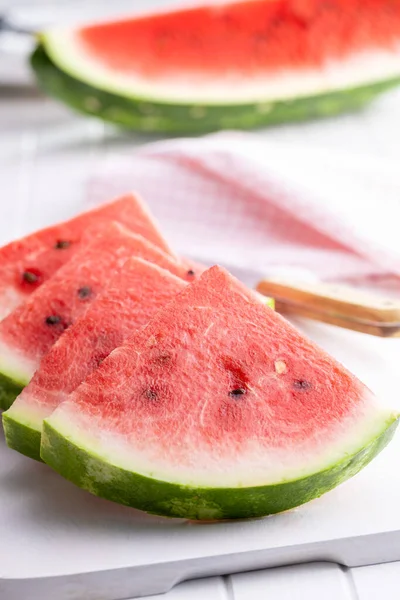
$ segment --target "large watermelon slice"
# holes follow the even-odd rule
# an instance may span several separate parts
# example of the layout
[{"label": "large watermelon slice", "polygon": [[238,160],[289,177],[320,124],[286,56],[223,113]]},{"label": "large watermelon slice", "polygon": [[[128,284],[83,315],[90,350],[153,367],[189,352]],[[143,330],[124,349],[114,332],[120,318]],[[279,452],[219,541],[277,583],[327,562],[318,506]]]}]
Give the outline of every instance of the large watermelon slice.
[{"label": "large watermelon slice", "polygon": [[206,130],[225,128],[245,128],[291,120],[331,115],[362,106],[378,94],[400,81],[400,2],[396,0],[248,0],[216,3],[162,14],[153,14],[74,29],[63,27],[44,32],[31,63],[43,89],[79,110],[125,126],[151,131]]},{"label": "large watermelon slice", "polygon": [[103,227],[103,232],[87,245],[83,245],[75,254],[68,263],[58,270],[55,275],[42,285],[0,323],[0,407],[7,409],[24,386],[29,382],[41,359],[65,330],[85,311],[90,303],[109,282],[111,277],[129,257],[136,256],[153,262],[179,276],[186,277],[185,268],[142,237],[138,236],[116,223],[111,223]]},{"label": "large watermelon slice", "polygon": [[97,495],[156,514],[194,519],[217,519],[259,516],[286,510],[319,496],[358,472],[388,443],[396,428],[398,415],[380,404],[365,386],[332,358],[303,336],[279,315],[263,305],[255,295],[219,267],[213,267],[174,298],[147,326],[110,354],[93,374],[43,422],[41,457],[69,480]]},{"label": "large watermelon slice", "polygon": [[66,331],[43,358],[38,369],[29,384],[22,392],[8,411],[3,414],[3,422],[8,445],[24,454],[40,460],[40,439],[43,420],[96,368],[113,349],[120,345],[134,331],[147,324],[155,313],[185,286],[185,282],[164,269],[141,259],[130,259],[123,266],[107,287],[92,303],[81,318]]},{"label": "large watermelon slice", "polygon": [[153,219],[140,199],[131,194],[87,212],[83,213],[68,221],[46,228],[10,243],[0,249],[0,320],[6,316],[23,301],[40,285],[55,273],[78,250],[82,240],[87,240],[87,232],[90,228],[90,235],[94,235],[97,229],[109,221],[118,221],[134,232],[141,235],[168,254],[174,256],[159,231]]}]

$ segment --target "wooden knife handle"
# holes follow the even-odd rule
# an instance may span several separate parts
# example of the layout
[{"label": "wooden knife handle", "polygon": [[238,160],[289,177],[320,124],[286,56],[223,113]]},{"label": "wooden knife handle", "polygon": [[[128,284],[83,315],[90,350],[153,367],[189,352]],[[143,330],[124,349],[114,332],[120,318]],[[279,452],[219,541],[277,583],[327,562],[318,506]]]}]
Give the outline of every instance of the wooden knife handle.
[{"label": "wooden knife handle", "polygon": [[297,315],[343,327],[349,329],[383,337],[395,337],[400,336],[400,301],[363,292],[351,287],[335,284],[297,282],[275,278],[261,280],[257,286],[257,291],[264,295],[274,297],[276,311],[289,315]]}]

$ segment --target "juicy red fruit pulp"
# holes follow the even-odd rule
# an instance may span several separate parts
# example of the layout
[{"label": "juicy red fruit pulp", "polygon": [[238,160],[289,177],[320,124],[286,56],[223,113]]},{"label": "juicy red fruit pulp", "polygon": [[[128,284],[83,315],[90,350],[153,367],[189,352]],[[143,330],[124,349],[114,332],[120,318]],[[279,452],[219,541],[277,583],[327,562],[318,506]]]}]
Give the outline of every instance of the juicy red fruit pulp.
[{"label": "juicy red fruit pulp", "polygon": [[288,68],[310,68],[320,66],[331,59],[342,59],[353,53],[373,49],[392,49],[400,40],[400,2],[396,0],[253,0],[224,5],[209,6],[82,28],[79,33],[80,39],[88,52],[109,68],[126,74],[135,73],[151,78],[163,77],[176,73],[206,74],[211,77],[234,71],[247,76]]},{"label": "juicy red fruit pulp", "polygon": [[[24,303],[20,304],[6,317],[0,322],[0,337],[2,342],[27,358],[37,361],[45,354],[68,327],[81,315],[86,311],[87,307],[108,284],[111,278],[131,256],[141,257],[169,270],[183,279],[188,278],[186,266],[174,260],[145,239],[130,232],[116,223],[112,222],[107,225],[102,225],[102,234],[97,236],[89,243],[83,245],[67,263],[37,289]],[[53,250],[57,252],[64,252],[68,250]]]},{"label": "juicy red fruit pulp", "polygon": [[[172,450],[175,461],[179,453],[194,447],[207,447],[222,457],[232,452],[232,444],[236,448],[257,442],[268,448],[285,448],[296,445],[305,446],[322,432],[321,443],[334,433],[337,424],[354,415],[368,396],[368,390],[339,364],[300,334],[276,313],[262,304],[243,286],[217,267],[213,267],[196,282],[186,288],[140,332],[111,354],[80,388],[74,399],[88,416],[102,415],[102,423],[112,422],[113,431],[145,448],[154,435],[165,456]],[[191,460],[191,454],[187,453],[181,460]],[[117,379],[119,383],[117,394],[114,386]]]},{"label": "juicy red fruit pulp", "polygon": [[144,237],[167,254],[173,256],[172,252],[158,230],[157,226],[140,199],[131,194],[127,194],[110,202],[78,215],[67,221],[37,231],[23,238],[11,242],[0,248],[0,320],[5,317],[32,293],[48,280],[65,264],[74,256],[81,246],[102,233],[103,228],[111,221],[115,221],[130,230]]},{"label": "juicy red fruit pulp", "polygon": [[30,294],[45,281],[46,281],[62,266],[72,257],[79,245],[76,239],[72,241],[60,240],[50,243],[48,248],[37,254],[32,257],[28,257],[24,260],[20,260],[20,263],[15,266],[14,283],[16,289],[23,293]]}]

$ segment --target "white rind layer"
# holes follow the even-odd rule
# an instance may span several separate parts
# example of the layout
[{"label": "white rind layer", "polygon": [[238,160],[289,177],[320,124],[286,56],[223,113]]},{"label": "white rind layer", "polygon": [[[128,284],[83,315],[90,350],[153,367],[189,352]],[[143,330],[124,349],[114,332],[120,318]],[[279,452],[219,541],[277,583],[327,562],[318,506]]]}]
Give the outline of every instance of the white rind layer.
[{"label": "white rind layer", "polygon": [[12,311],[16,306],[22,303],[25,299],[25,295],[18,293],[12,286],[8,286],[3,289],[0,298],[0,321],[7,317],[10,312],[10,306]]},{"label": "white rind layer", "polygon": [[192,446],[187,448],[186,456],[190,453],[190,459],[184,467],[179,460],[174,466],[169,447],[169,456],[163,448],[157,448],[156,435],[152,441],[150,431],[145,447],[138,448],[133,438],[131,442],[107,429],[101,418],[86,415],[69,399],[56,409],[46,422],[63,436],[88,454],[109,464],[150,478],[184,485],[206,487],[241,487],[271,485],[301,478],[327,469],[357,453],[379,436],[396,417],[394,412],[379,406],[372,396],[368,396],[355,414],[326,431],[322,429],[317,436],[301,446],[280,450],[249,443],[233,452],[221,452],[220,457],[213,447],[213,455],[209,454],[204,446],[194,441]]},{"label": "white rind layer", "polygon": [[36,361],[28,358],[19,353],[3,342],[0,342],[0,372],[13,381],[24,386],[28,384],[34,373],[37,367]]},{"label": "white rind layer", "polygon": [[[51,415],[53,408],[45,404],[41,404],[39,399],[26,392],[28,385],[17,398],[12,405],[7,411],[8,416],[23,425],[40,432],[42,431],[43,420]],[[60,392],[55,392],[58,402],[60,398]],[[68,397],[66,394],[65,399]]]},{"label": "white rind layer", "polygon": [[55,64],[71,76],[100,89],[130,98],[169,103],[204,103],[214,105],[234,105],[246,103],[286,100],[323,94],[343,89],[352,88],[387,80],[400,76],[400,41],[393,50],[375,50],[354,54],[345,60],[328,62],[322,69],[283,70],[278,73],[270,73],[248,78],[230,73],[214,79],[199,75],[185,73],[172,79],[170,76],[151,81],[133,72],[129,75],[108,69],[89,54],[74,30],[60,28],[56,28],[42,35],[41,40],[48,54]]}]

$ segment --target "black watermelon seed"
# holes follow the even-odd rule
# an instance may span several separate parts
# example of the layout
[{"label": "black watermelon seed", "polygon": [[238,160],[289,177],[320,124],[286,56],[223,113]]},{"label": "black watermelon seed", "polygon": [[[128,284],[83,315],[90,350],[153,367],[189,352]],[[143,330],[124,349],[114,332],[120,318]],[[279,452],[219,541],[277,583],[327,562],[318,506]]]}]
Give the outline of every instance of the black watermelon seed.
[{"label": "black watermelon seed", "polygon": [[294,380],[293,385],[293,387],[297,390],[305,391],[309,390],[312,386],[312,385],[309,381],[300,379],[298,380]]},{"label": "black watermelon seed", "polygon": [[84,299],[88,298],[92,293],[92,289],[88,286],[84,286],[78,289],[78,294],[79,298]]},{"label": "black watermelon seed", "polygon": [[158,396],[156,391],[150,388],[148,389],[147,389],[143,392],[143,396],[147,399],[152,400],[157,400],[157,398]]},{"label": "black watermelon seed", "polygon": [[194,270],[191,269],[187,271],[187,276],[188,276],[192,277],[196,275],[195,274]]},{"label": "black watermelon seed", "polygon": [[39,282],[40,278],[40,277],[39,273],[37,273],[31,270],[26,270],[25,272],[24,270],[22,277],[24,281],[30,284],[34,284]]},{"label": "black watermelon seed", "polygon": [[62,320],[60,316],[58,315],[51,315],[47,317],[46,316],[45,323],[48,325],[55,325],[59,324]]},{"label": "black watermelon seed", "polygon": [[155,363],[162,366],[170,362],[171,360],[171,355],[167,353],[165,353],[158,355],[155,359]]},{"label": "black watermelon seed", "polygon": [[71,243],[70,241],[66,240],[57,240],[55,247],[57,249],[65,249],[69,247],[70,247]]},{"label": "black watermelon seed", "polygon": [[230,396],[233,397],[244,395],[246,392],[247,391],[243,388],[238,388],[231,390],[229,393]]}]

